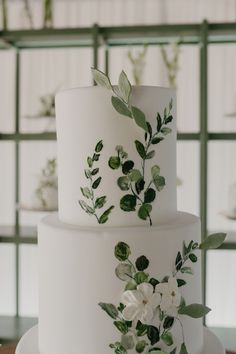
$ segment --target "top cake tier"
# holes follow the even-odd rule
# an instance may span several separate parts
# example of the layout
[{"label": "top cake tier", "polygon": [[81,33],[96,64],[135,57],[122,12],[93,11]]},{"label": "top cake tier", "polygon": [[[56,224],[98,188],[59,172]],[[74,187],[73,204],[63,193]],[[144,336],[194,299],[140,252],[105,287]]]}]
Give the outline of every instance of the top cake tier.
[{"label": "top cake tier", "polygon": [[[88,226],[119,226],[156,225],[168,222],[176,216],[176,108],[175,91],[171,89],[147,86],[133,87],[128,106],[111,92],[101,87],[76,88],[59,92],[56,96],[56,110],[58,155],[59,218],[63,222],[75,225]],[[146,124],[143,128],[139,126],[145,115]]]}]

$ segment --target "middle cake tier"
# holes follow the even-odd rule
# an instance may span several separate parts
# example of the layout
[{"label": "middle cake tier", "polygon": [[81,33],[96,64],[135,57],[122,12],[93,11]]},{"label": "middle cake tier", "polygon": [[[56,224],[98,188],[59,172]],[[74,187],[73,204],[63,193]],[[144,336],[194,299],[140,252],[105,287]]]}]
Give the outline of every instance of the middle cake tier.
[{"label": "middle cake tier", "polygon": [[[99,223],[105,226],[133,226],[151,224],[156,225],[170,221],[176,216],[176,106],[174,90],[160,87],[141,86],[132,88],[131,105],[135,119],[129,116],[126,108],[116,101],[113,94],[113,104],[111,101],[112,93],[104,88],[96,87],[79,88],[62,91],[56,96],[56,117],[57,121],[59,192],[59,219],[65,223],[83,226],[95,226]],[[143,119],[144,112],[147,123],[148,131],[138,126]]]}]

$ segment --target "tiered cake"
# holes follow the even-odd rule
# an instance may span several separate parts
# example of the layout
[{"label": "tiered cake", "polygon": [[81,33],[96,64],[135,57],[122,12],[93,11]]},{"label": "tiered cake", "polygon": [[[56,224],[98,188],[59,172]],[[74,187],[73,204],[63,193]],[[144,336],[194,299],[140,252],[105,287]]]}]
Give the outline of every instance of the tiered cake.
[{"label": "tiered cake", "polygon": [[[131,87],[123,71],[120,76],[118,87],[112,87],[108,78],[100,72],[94,70],[94,78],[102,87],[93,87],[73,89],[60,92],[56,98],[56,109],[58,148],[59,215],[52,215],[43,219],[39,226],[39,308],[38,349],[40,354],[108,354],[114,352],[118,354],[135,353],[170,354],[199,354],[205,352],[202,318],[210,309],[202,305],[200,248],[206,248],[220,243],[219,235],[200,245],[200,223],[198,218],[190,214],[177,212],[176,203],[176,109],[175,92],[170,89],[155,87]],[[23,349],[22,341],[17,353],[26,354]]]}]

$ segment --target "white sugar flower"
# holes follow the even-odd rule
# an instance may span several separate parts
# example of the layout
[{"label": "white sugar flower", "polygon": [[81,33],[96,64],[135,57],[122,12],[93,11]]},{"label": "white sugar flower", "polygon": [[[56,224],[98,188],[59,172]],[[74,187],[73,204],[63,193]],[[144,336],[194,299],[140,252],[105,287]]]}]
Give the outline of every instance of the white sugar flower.
[{"label": "white sugar flower", "polygon": [[169,276],[168,281],[169,282],[163,283],[161,283],[156,286],[156,292],[161,294],[162,295],[160,305],[161,310],[165,312],[167,312],[168,315],[172,316],[176,316],[177,314],[177,308],[180,304],[181,300],[181,295],[178,288],[178,284],[175,278]]},{"label": "white sugar flower", "polygon": [[161,299],[161,294],[153,292],[153,286],[148,283],[143,283],[138,285],[136,290],[129,290],[125,291],[122,295],[122,303],[126,306],[123,311],[123,315],[124,319],[128,321],[139,320],[144,324],[148,324],[153,318],[154,314],[154,310],[160,305]]}]

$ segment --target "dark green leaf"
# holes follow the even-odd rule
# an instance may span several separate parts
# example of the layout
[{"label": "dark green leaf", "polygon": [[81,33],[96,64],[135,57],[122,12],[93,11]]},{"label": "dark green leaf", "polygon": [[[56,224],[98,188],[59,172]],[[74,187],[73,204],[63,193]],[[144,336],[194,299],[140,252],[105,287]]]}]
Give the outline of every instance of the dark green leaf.
[{"label": "dark green leaf", "polygon": [[178,272],[181,268],[183,263],[182,264],[182,259],[181,254],[182,253],[178,252],[176,257],[175,264],[176,269]]},{"label": "dark green leaf", "polygon": [[121,75],[120,73],[119,79],[118,86],[124,100],[124,101],[128,103],[132,88],[131,89],[131,85],[127,77],[126,73],[122,70]]},{"label": "dark green leaf", "polygon": [[182,307],[181,307],[178,312],[178,313],[182,315],[186,315],[193,318],[199,318],[204,317],[210,310],[211,312],[210,308],[207,307],[201,304],[193,304]]},{"label": "dark green leaf", "polygon": [[143,129],[148,132],[148,127],[147,127],[145,115],[139,108],[132,106],[131,109],[132,115],[137,125]]},{"label": "dark green leaf", "polygon": [[127,160],[127,161],[123,163],[122,168],[122,170],[123,174],[127,175],[133,168],[134,166],[134,162],[130,160]]},{"label": "dark green leaf", "polygon": [[122,312],[124,310],[125,306],[123,303],[120,303],[117,309],[118,309],[119,312]]},{"label": "dark green leaf", "polygon": [[166,317],[163,324],[163,328],[165,329],[169,329],[173,326],[174,322],[175,319],[172,317]]},{"label": "dark green leaf", "polygon": [[85,201],[81,200],[79,200],[79,203],[81,207],[84,211],[90,215],[93,215],[95,211],[95,210],[88,205]]},{"label": "dark green leaf", "polygon": [[147,327],[147,325],[142,323],[139,321],[138,321],[136,326],[137,334],[138,337],[144,336],[147,332],[148,325]]},{"label": "dark green leaf", "polygon": [[162,120],[160,115],[161,114],[157,113],[157,119],[156,117],[157,121],[157,132],[159,132],[161,128],[162,124]]},{"label": "dark green leaf", "polygon": [[145,347],[147,344],[145,340],[140,340],[142,341],[137,342],[135,349],[137,353],[142,353],[144,351]]},{"label": "dark green leaf", "polygon": [[118,311],[116,307],[113,304],[109,303],[104,303],[100,302],[98,305],[108,314],[111,318],[116,319],[118,315]]},{"label": "dark green leaf", "polygon": [[221,246],[224,241],[225,241],[226,235],[225,233],[216,233],[207,237],[199,246],[200,249],[215,249]]},{"label": "dark green leaf", "polygon": [[153,179],[154,184],[156,188],[160,193],[161,189],[162,191],[165,185],[165,178],[162,176],[156,176],[155,179]]},{"label": "dark green leaf", "polygon": [[163,140],[165,139],[162,137],[154,137],[152,140],[152,144],[154,145],[159,143]]},{"label": "dark green leaf", "polygon": [[92,188],[94,189],[98,188],[98,187],[100,183],[102,178],[100,177],[98,177],[92,184]]},{"label": "dark green leaf", "polygon": [[182,286],[186,285],[186,281],[182,279],[177,279],[177,281],[178,287],[182,287]]},{"label": "dark green leaf", "polygon": [[187,347],[186,349],[185,343],[182,343],[181,347],[180,352],[179,354],[188,354]]},{"label": "dark green leaf", "polygon": [[97,144],[95,148],[95,152],[98,153],[103,149],[103,142],[101,139]]},{"label": "dark green leaf", "polygon": [[93,156],[92,160],[93,158],[93,161],[98,161],[100,156],[100,154],[94,153]]},{"label": "dark green leaf", "polygon": [[194,263],[197,262],[197,258],[198,259],[196,255],[192,253],[192,254],[189,255],[189,259]]},{"label": "dark green leaf", "polygon": [[128,177],[126,176],[122,176],[118,178],[117,183],[118,185],[121,190],[125,191],[129,190],[130,186],[130,182]]},{"label": "dark green leaf", "polygon": [[172,115],[168,116],[165,120],[165,124],[169,124],[173,119],[173,116]]},{"label": "dark green leaf", "polygon": [[107,222],[108,220],[109,215],[114,207],[115,206],[113,206],[109,207],[100,217],[99,220],[99,224],[103,224]]},{"label": "dark green leaf", "polygon": [[151,204],[142,204],[139,209],[138,211],[138,215],[140,219],[145,220],[149,217],[151,212],[152,208]]},{"label": "dark green leaf", "polygon": [[117,156],[111,156],[109,159],[108,164],[110,168],[114,169],[118,169],[120,166],[120,158]]},{"label": "dark green leaf", "polygon": [[92,199],[93,197],[93,192],[91,191],[90,190],[88,187],[84,187],[83,189],[82,187],[80,188],[83,195],[84,196],[88,199]]},{"label": "dark green leaf", "polygon": [[141,141],[135,140],[136,149],[142,159],[145,159],[146,155],[145,149],[144,145],[140,142]]},{"label": "dark green leaf", "polygon": [[114,349],[115,353],[118,354],[127,354],[127,352],[125,348],[124,348],[120,342],[115,342],[114,344],[110,344],[109,347],[113,349]]},{"label": "dark green leaf", "polygon": [[120,261],[124,261],[128,259],[131,253],[129,245],[123,242],[119,242],[115,247],[114,253],[116,258]]},{"label": "dark green leaf", "polygon": [[116,327],[122,334],[126,334],[128,331],[128,327],[126,323],[127,322],[121,321],[114,321],[113,323]]},{"label": "dark green leaf", "polygon": [[184,257],[187,253],[188,255],[188,248],[186,246],[185,241],[183,241],[183,253],[182,251],[183,255]]},{"label": "dark green leaf", "polygon": [[155,152],[153,149],[152,151],[148,152],[146,156],[146,159],[150,159],[154,157],[155,156]]},{"label": "dark green leaf", "polygon": [[139,271],[142,271],[146,269],[147,267],[148,269],[149,264],[149,260],[143,255],[139,257],[138,257],[135,263],[136,267]]},{"label": "dark green leaf", "polygon": [[171,333],[169,332],[164,332],[161,337],[161,338],[163,341],[167,346],[171,346],[173,343],[173,338]]},{"label": "dark green leaf", "polygon": [[159,341],[160,339],[159,335],[159,331],[157,327],[153,326],[148,326],[147,332],[147,336],[151,343],[151,345],[153,345]]},{"label": "dark green leaf", "polygon": [[156,193],[154,189],[152,188],[150,188],[146,190],[144,194],[144,203],[150,203],[154,201],[156,196]]},{"label": "dark green leaf", "polygon": [[149,122],[146,122],[148,130],[148,132],[150,136],[151,138],[152,136],[152,128]]},{"label": "dark green leaf", "polygon": [[194,242],[192,239],[187,247],[187,252],[185,253],[190,253],[190,252],[192,249]]},{"label": "dark green leaf", "polygon": [[91,168],[93,164],[93,161],[91,157],[88,157],[87,160],[88,166]]},{"label": "dark green leaf", "polygon": [[132,118],[132,115],[129,109],[123,101],[119,98],[118,97],[112,96],[111,100],[114,108],[119,114]]},{"label": "dark green leaf", "polygon": [[135,271],[134,267],[131,264],[121,263],[116,267],[115,272],[116,275],[120,280],[125,281],[130,281],[132,277],[132,275]]},{"label": "dark green leaf", "polygon": [[145,180],[144,182],[143,178],[139,179],[135,184],[135,187],[137,194],[140,194],[142,190],[143,190],[145,185]]},{"label": "dark green leaf", "polygon": [[160,283],[157,279],[153,278],[152,277],[149,281],[150,284],[155,288],[156,285]]},{"label": "dark green leaf", "polygon": [[93,176],[97,174],[99,172],[99,168],[96,168],[91,171],[91,175],[93,175]]},{"label": "dark green leaf", "polygon": [[131,281],[127,283],[125,287],[125,290],[135,290],[137,288],[137,284],[133,281]]},{"label": "dark green leaf", "polygon": [[148,274],[144,272],[140,271],[141,272],[137,272],[134,276],[134,280],[135,280],[137,284],[140,284],[144,282],[147,282],[148,278]]},{"label": "dark green leaf", "polygon": [[181,269],[181,273],[192,274],[193,274],[193,271],[191,267],[184,267],[182,268]]},{"label": "dark green leaf", "polygon": [[112,84],[111,86],[110,80],[107,75],[106,75],[102,72],[101,71],[94,68],[91,68],[93,78],[96,83],[100,86],[108,89],[112,89]]},{"label": "dark green leaf", "polygon": [[125,211],[129,212],[130,211],[135,211],[136,205],[136,201],[137,203],[136,197],[130,194],[127,194],[122,197],[120,201],[120,208]]},{"label": "dark green leaf", "polygon": [[95,201],[95,208],[101,208],[105,205],[106,201],[106,196],[104,196],[97,198]]}]

